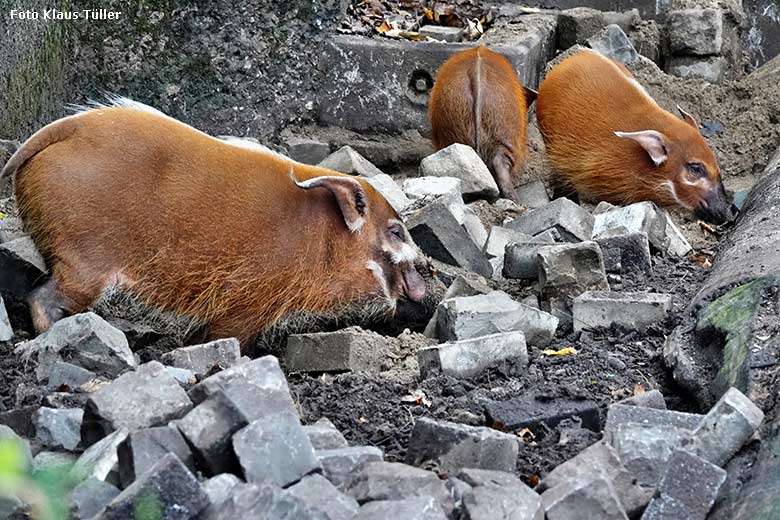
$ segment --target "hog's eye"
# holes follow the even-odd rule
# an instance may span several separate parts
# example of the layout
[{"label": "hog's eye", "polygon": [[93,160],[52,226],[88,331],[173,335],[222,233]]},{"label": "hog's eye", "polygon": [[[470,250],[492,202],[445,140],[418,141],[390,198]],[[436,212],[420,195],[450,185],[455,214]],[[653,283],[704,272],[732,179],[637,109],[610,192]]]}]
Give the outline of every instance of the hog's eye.
[{"label": "hog's eye", "polygon": [[397,239],[403,241],[404,237],[404,236],[403,230],[400,225],[394,225],[389,228],[389,232],[392,237]]},{"label": "hog's eye", "polygon": [[693,162],[687,164],[687,176],[692,180],[696,180],[708,177],[707,176],[707,171],[704,165],[700,163]]}]

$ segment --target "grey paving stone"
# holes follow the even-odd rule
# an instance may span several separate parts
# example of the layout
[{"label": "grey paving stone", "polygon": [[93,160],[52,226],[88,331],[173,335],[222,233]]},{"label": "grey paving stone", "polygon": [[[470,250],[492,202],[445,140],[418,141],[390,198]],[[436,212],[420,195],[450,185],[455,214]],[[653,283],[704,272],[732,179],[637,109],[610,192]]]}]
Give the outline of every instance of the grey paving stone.
[{"label": "grey paving stone", "polygon": [[509,472],[515,470],[519,448],[518,437],[485,427],[471,426],[444,421],[436,421],[425,417],[417,418],[410,437],[405,462],[418,467],[433,461],[441,471],[454,472],[463,468],[476,468]]}]

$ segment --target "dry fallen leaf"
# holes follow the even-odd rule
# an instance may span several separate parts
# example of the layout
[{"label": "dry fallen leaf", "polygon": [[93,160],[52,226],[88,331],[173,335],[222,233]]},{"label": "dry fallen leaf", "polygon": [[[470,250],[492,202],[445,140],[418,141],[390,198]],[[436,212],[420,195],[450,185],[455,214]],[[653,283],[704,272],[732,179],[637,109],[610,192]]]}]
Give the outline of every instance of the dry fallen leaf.
[{"label": "dry fallen leaf", "polygon": [[523,429],[517,432],[516,435],[522,439],[525,443],[529,443],[534,441],[535,439],[535,435],[531,430],[527,428],[523,428]]},{"label": "dry fallen leaf", "polygon": [[365,424],[369,422],[366,418],[361,416],[358,420],[359,423],[361,424]]},{"label": "dry fallen leaf", "polygon": [[643,383],[637,383],[634,388],[633,393],[634,396],[640,395],[646,393],[647,391]]},{"label": "dry fallen leaf", "polygon": [[559,350],[545,349],[542,353],[547,356],[554,356],[573,355],[577,354],[577,350],[572,347],[567,347]]},{"label": "dry fallen leaf", "polygon": [[384,21],[377,27],[376,28],[377,32],[388,35],[393,31],[398,31],[389,24],[385,21]]},{"label": "dry fallen leaf", "polygon": [[423,391],[418,389],[412,392],[408,395],[401,398],[401,401],[405,403],[410,403],[421,404],[427,407],[431,407],[432,403],[427,397]]}]

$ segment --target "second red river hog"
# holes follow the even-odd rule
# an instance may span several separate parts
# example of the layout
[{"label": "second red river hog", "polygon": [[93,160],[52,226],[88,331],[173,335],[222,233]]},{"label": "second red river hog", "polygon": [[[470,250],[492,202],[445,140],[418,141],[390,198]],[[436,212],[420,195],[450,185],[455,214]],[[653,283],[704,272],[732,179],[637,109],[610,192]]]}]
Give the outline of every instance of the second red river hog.
[{"label": "second red river hog", "polygon": [[734,210],[724,188],[716,157],[701,134],[695,118],[681,109],[681,118],[661,108],[624,66],[591,50],[584,50],[564,60],[550,71],[540,87],[536,110],[539,129],[544,139],[547,155],[555,171],[555,183],[560,187],[575,191],[585,199],[623,205],[641,201],[652,201],[665,206],[678,205],[711,222],[723,223],[734,217]]}]

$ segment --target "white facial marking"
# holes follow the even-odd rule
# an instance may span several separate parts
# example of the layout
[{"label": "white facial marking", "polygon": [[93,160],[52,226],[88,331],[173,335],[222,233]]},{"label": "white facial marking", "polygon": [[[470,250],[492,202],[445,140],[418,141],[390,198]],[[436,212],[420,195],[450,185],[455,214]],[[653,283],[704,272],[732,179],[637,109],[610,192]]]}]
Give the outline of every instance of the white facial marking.
[{"label": "white facial marking", "polygon": [[400,245],[399,249],[388,252],[391,254],[392,262],[395,264],[400,264],[406,262],[412,262],[417,259],[417,252],[413,246],[405,242]]},{"label": "white facial marking", "polygon": [[384,273],[383,268],[379,264],[372,260],[366,261],[366,268],[371,271],[375,278],[379,283],[382,288],[384,295],[388,300],[392,300],[389,289],[388,283]]},{"label": "white facial marking", "polygon": [[686,204],[678,197],[674,183],[670,180],[666,180],[665,182],[661,184],[661,187],[666,187],[676,202],[680,205],[688,209],[692,209],[691,205]]}]

